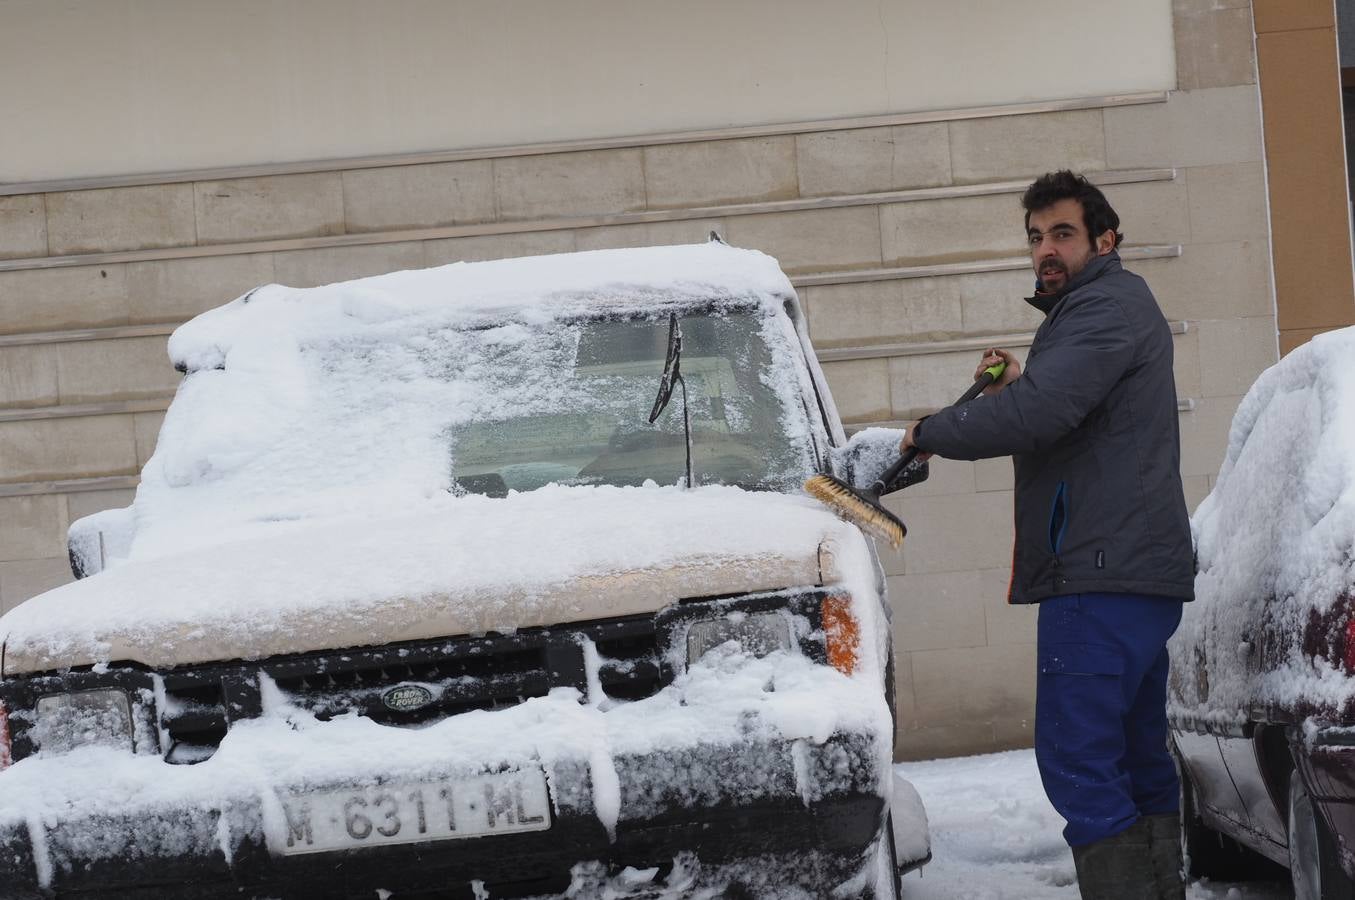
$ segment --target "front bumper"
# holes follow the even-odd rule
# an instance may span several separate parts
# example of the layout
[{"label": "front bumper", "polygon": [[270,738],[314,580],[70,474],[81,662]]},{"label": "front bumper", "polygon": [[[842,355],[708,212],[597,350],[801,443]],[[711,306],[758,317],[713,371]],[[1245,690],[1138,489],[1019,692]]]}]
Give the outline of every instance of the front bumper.
[{"label": "front bumper", "polygon": [[[477,896],[474,881],[493,898],[550,895],[590,877],[605,879],[624,867],[659,868],[651,883],[661,885],[678,858],[682,870],[718,878],[735,861],[763,861],[751,870],[791,866],[784,876],[812,891],[847,881],[868,862],[885,817],[879,744],[864,735],[838,734],[821,743],[774,739],[753,740],[730,746],[705,745],[609,759],[610,764],[563,758],[545,764],[553,810],[550,830],[290,856],[281,855],[268,795],[239,793],[222,802],[168,808],[149,804],[114,814],[0,825],[0,881],[6,897],[94,896],[103,897],[190,897],[239,896],[369,898],[379,888],[400,896],[436,891],[442,896]],[[620,797],[612,839],[594,801],[599,797]],[[617,791],[597,791],[599,778],[612,779]]]}]

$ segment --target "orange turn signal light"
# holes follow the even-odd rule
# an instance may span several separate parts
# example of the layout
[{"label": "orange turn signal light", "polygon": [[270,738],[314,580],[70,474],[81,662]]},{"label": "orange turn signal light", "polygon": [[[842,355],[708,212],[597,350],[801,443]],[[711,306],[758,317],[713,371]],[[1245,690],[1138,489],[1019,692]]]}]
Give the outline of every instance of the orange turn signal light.
[{"label": "orange turn signal light", "polygon": [[851,597],[847,595],[831,595],[822,601],[821,611],[827,658],[829,664],[844,674],[851,675],[857,665],[860,643],[860,632],[859,625],[851,610]]}]

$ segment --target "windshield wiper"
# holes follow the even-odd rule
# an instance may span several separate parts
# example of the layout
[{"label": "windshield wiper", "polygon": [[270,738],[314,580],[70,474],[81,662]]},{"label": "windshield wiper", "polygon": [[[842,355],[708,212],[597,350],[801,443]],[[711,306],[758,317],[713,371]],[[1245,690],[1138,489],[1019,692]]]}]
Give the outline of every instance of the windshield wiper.
[{"label": "windshield wiper", "polygon": [[682,388],[683,420],[686,450],[686,461],[685,466],[686,484],[689,489],[694,485],[692,462],[692,440],[687,392],[684,379],[680,370],[682,343],[682,334],[676,313],[670,313],[668,342],[664,367],[657,396],[648,419],[649,424],[653,424],[669,403],[675,382]]}]

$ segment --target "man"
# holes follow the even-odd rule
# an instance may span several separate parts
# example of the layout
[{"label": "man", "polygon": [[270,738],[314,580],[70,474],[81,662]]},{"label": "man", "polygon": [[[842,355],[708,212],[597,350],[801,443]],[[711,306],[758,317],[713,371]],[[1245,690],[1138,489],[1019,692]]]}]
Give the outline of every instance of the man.
[{"label": "man", "polygon": [[1025,368],[1005,349],[987,350],[977,371],[1004,360],[1005,374],[973,403],[940,411],[910,428],[901,445],[944,457],[968,460],[1009,455],[1014,458],[1016,538],[1009,603],[1039,603],[1035,753],[1047,796],[1065,820],[1084,900],[1182,898],[1177,774],[1167,747],[1165,704],[1168,664],[1165,643],[1180,622],[1183,601],[1193,599],[1193,552],[1179,469],[1179,439],[1170,329],[1144,280],[1121,267],[1119,219],[1100,190],[1076,174],[1064,170],[1036,179],[1023,196],[1027,236],[1038,284],[1029,302],[1046,315],[1029,350]]}]

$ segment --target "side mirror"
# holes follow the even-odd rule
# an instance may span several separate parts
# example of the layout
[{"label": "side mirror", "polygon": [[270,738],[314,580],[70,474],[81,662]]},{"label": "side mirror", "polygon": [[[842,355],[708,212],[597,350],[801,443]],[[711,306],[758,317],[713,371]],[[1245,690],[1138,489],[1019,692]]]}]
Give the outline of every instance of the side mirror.
[{"label": "side mirror", "polygon": [[106,510],[83,517],[72,523],[68,531],[68,551],[73,575],[78,579],[96,574],[104,569],[110,559],[126,557],[129,552],[134,530],[133,511],[130,507]]},{"label": "side mirror", "polygon": [[[844,447],[832,449],[831,462],[835,476],[858,490],[869,490],[885,471],[900,458],[899,445],[905,434],[904,430],[884,428],[867,428],[853,435]],[[930,470],[926,460],[909,465],[891,484],[886,486],[884,493],[891,493],[927,479]]]}]

